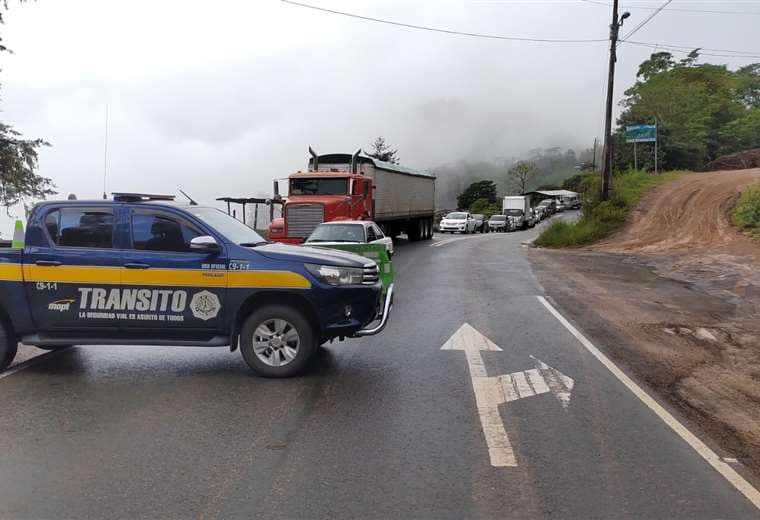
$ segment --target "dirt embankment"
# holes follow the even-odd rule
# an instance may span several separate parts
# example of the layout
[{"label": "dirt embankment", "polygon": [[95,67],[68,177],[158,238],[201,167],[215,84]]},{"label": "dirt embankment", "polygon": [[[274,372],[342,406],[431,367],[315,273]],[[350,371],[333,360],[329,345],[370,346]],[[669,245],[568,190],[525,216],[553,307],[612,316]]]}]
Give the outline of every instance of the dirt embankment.
[{"label": "dirt embankment", "polygon": [[603,242],[581,250],[566,251],[532,250],[530,254],[537,275],[551,297],[616,359],[680,409],[723,448],[725,456],[737,457],[760,477],[760,242],[743,235],[730,226],[727,214],[741,190],[760,179],[760,169],[690,174],[661,186],[643,198],[624,229]]}]

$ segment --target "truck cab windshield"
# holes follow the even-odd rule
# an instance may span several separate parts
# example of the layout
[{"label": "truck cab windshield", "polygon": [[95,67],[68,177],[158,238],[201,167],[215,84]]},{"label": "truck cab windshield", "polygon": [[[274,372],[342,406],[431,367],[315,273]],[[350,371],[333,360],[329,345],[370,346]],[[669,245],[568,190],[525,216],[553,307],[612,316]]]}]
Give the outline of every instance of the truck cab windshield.
[{"label": "truck cab windshield", "polygon": [[521,216],[523,215],[523,211],[519,209],[505,209],[504,213],[509,216]]},{"label": "truck cab windshield", "polygon": [[290,180],[290,195],[346,195],[348,186],[348,178],[296,178]]},{"label": "truck cab windshield", "polygon": [[267,243],[258,233],[246,225],[216,208],[208,207],[191,206],[186,210],[213,228],[233,243],[240,245],[249,246],[257,245]]}]

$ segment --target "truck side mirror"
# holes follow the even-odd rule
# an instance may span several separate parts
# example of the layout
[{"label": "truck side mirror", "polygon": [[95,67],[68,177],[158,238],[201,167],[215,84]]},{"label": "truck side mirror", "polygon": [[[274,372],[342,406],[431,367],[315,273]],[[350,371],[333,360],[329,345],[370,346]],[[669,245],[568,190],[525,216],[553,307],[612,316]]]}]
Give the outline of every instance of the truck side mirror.
[{"label": "truck side mirror", "polygon": [[220,249],[219,245],[213,237],[208,235],[204,235],[193,238],[190,243],[190,250],[198,252],[218,252]]}]

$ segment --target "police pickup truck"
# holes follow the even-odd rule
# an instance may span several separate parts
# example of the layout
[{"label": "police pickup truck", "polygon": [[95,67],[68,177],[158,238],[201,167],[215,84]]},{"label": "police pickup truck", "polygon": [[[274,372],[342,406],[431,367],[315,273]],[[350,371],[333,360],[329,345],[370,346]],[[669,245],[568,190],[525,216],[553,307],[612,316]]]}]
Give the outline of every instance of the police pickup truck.
[{"label": "police pickup truck", "polygon": [[50,350],[86,344],[213,346],[239,347],[245,362],[258,374],[270,377],[291,377],[304,369],[318,346],[331,339],[375,335],[384,329],[390,313],[393,287],[383,296],[376,263],[360,256],[344,252],[268,243],[252,229],[216,208],[173,203],[173,197],[138,194],[114,194],[114,201],[48,201],[37,204],[29,214],[23,249],[0,248],[0,371],[14,360],[18,341]]}]

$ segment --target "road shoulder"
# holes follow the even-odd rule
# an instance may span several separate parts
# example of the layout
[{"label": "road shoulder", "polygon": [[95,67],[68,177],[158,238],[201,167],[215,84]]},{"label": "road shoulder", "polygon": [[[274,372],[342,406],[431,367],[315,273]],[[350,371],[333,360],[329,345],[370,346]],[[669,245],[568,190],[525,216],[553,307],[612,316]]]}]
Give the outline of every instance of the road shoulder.
[{"label": "road shoulder", "polygon": [[562,313],[580,326],[587,335],[614,360],[666,402],[727,459],[735,458],[752,473],[749,477],[756,485],[760,480],[760,376],[760,329],[734,295],[725,295],[688,281],[683,274],[677,279],[655,269],[646,259],[621,254],[531,249],[528,254],[536,277]]}]

